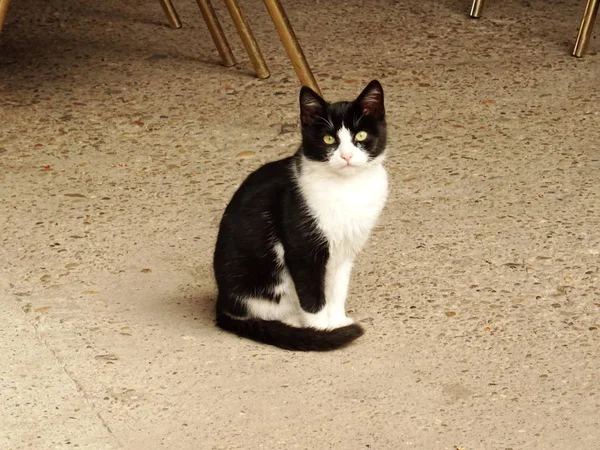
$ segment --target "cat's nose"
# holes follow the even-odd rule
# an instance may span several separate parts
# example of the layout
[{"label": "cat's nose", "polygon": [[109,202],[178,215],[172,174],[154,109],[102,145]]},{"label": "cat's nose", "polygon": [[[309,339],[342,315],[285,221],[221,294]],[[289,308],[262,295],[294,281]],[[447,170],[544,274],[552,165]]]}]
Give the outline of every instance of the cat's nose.
[{"label": "cat's nose", "polygon": [[349,152],[347,153],[341,153],[341,158],[345,160],[349,163],[351,158],[353,157],[353,153]]}]

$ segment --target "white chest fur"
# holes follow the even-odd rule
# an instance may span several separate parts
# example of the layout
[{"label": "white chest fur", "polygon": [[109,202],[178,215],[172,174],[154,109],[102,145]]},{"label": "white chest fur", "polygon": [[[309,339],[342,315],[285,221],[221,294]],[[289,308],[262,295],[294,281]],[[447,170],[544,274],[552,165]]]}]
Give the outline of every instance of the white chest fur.
[{"label": "white chest fur", "polygon": [[383,208],[387,199],[388,186],[387,173],[380,162],[372,162],[369,167],[364,167],[352,174],[342,175],[330,171],[321,163],[304,160],[302,173],[298,177],[299,186],[306,201],[311,215],[316,219],[317,225],[329,243],[331,255],[347,259],[353,259],[366,242],[368,236]]}]

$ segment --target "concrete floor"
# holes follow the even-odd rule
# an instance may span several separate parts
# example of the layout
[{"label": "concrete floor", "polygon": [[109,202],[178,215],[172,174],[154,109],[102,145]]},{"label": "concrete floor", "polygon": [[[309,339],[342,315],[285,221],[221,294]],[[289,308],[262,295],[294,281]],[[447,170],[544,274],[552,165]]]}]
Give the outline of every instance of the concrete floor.
[{"label": "concrete floor", "polygon": [[600,89],[600,46],[596,38],[584,60],[570,57],[584,1],[489,1],[481,21],[467,20],[468,1],[285,1],[286,8],[327,99],[352,99],[372,77],[380,79],[386,89],[390,136],[391,197],[377,230],[358,262],[352,281],[349,303],[351,315],[365,323],[366,335],[346,350],[324,354],[292,353],[243,340],[214,328],[212,254],[220,214],[240,181],[260,164],[294,152],[298,142],[298,83],[261,1],[242,1],[272,71],[270,80],[256,80],[220,1],[215,3],[240,64],[238,68],[222,68],[194,1],[176,3],[185,28],[170,30],[157,1],[13,1],[0,45],[0,352],[0,449],[253,449],[596,450],[600,441]]}]

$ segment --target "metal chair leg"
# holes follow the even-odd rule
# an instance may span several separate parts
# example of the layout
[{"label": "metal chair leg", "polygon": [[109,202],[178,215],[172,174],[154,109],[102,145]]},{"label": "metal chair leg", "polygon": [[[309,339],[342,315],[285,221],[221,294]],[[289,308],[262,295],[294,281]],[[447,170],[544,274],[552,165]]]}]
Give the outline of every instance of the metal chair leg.
[{"label": "metal chair leg", "polygon": [[473,0],[473,2],[470,13],[470,17],[473,18],[478,18],[481,16],[484,4],[484,0]]},{"label": "metal chair leg", "polygon": [[182,25],[174,6],[170,0],[159,0],[160,3],[165,15],[167,18],[170,27],[175,29],[179,29]]},{"label": "metal chair leg", "polygon": [[257,43],[238,3],[237,0],[225,0],[225,4],[233,21],[235,26],[258,77],[263,79],[269,77],[270,73],[267,66],[260,49]]},{"label": "metal chair leg", "polygon": [[593,31],[594,24],[599,8],[600,0],[587,0],[586,7],[582,19],[574,49],[572,55],[578,57],[582,57],[586,50]]},{"label": "metal chair leg", "polygon": [[235,65],[235,59],[220,24],[210,1],[211,0],[196,0],[204,20],[208,28],[214,43],[220,56],[223,65],[227,67]]},{"label": "metal chair leg", "polygon": [[10,0],[0,0],[0,34],[2,30],[2,29],[6,16],[10,4]]},{"label": "metal chair leg", "polygon": [[266,6],[273,22],[279,34],[285,49],[297,75],[302,85],[309,87],[320,95],[322,95],[318,85],[304,55],[301,47],[297,39],[285,12],[279,0],[263,0]]}]

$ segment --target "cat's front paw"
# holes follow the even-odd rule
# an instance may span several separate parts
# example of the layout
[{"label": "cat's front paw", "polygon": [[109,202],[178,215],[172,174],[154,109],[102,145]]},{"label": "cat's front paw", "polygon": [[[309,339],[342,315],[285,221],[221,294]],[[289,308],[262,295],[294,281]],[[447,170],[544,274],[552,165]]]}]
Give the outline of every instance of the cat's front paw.
[{"label": "cat's front paw", "polygon": [[333,318],[330,322],[330,327],[333,328],[338,328],[350,325],[354,323],[353,319],[346,316],[345,316],[337,318]]},{"label": "cat's front paw", "polygon": [[300,316],[296,315],[291,315],[284,319],[282,322],[292,327],[298,328],[302,328],[304,324],[303,324]]}]

